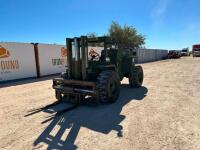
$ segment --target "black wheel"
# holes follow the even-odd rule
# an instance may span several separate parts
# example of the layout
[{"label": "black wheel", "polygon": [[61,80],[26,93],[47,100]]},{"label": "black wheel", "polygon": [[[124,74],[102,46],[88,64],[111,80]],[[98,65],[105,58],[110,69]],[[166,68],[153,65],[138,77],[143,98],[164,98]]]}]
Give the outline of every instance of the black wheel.
[{"label": "black wheel", "polygon": [[144,77],[143,72],[143,70],[141,66],[137,66],[133,68],[132,72],[129,77],[129,84],[131,88],[138,88],[142,86],[143,80],[143,75]]},{"label": "black wheel", "polygon": [[116,101],[118,99],[120,91],[120,80],[118,74],[114,71],[102,71],[104,72],[100,73],[97,79],[97,100],[98,98],[99,102],[106,103],[112,103]]}]

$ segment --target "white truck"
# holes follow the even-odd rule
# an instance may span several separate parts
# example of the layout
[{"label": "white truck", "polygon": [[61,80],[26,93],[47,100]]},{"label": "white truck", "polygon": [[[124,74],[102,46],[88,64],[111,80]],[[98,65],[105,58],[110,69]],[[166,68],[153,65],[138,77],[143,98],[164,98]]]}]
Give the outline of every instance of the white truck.
[{"label": "white truck", "polygon": [[190,48],[183,48],[181,51],[181,56],[190,56],[189,49]]}]

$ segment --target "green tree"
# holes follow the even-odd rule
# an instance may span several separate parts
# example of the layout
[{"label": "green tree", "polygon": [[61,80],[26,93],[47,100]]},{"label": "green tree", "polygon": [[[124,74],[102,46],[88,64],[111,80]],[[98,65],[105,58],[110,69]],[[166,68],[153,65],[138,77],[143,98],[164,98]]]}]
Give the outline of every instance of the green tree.
[{"label": "green tree", "polygon": [[87,37],[92,38],[94,38],[98,36],[97,33],[93,32],[89,32],[87,35]]},{"label": "green tree", "polygon": [[[94,32],[89,32],[87,35],[88,38],[94,38],[98,37],[98,34]],[[93,47],[98,46],[102,47],[103,45],[100,43],[89,43],[89,46],[95,46]]]},{"label": "green tree", "polygon": [[126,25],[122,26],[117,22],[115,21],[113,21],[110,26],[110,27],[108,31],[108,35],[116,41],[119,48],[138,48],[145,44],[145,39],[144,35],[138,33],[136,29],[134,27]]}]

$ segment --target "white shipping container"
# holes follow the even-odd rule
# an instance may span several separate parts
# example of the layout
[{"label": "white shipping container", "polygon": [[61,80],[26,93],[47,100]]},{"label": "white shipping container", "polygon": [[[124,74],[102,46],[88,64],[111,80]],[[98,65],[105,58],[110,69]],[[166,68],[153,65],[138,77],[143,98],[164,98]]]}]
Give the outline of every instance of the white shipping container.
[{"label": "white shipping container", "polygon": [[36,67],[35,60],[34,47],[32,44],[24,43],[20,43],[4,42],[0,42],[0,82],[4,81],[13,80],[24,78],[36,77]]},{"label": "white shipping container", "polygon": [[67,53],[66,49],[64,45],[60,45],[44,44],[38,44],[39,61],[40,67],[40,76],[44,76],[54,74],[58,74],[64,71],[67,64]]},{"label": "white shipping container", "polygon": [[167,50],[153,49],[137,49],[137,63],[142,63],[155,61],[160,60],[167,56],[168,52]]}]

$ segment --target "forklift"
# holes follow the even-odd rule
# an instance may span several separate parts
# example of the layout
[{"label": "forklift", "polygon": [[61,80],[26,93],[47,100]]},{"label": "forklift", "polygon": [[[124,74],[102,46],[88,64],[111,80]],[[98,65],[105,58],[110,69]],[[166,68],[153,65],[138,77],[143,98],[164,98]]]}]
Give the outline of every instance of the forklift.
[{"label": "forklift", "polygon": [[[118,46],[114,39],[112,39],[109,37],[101,37],[89,38],[86,36],[80,36],[82,37],[68,38],[66,39],[67,55],[67,63],[66,70],[61,75],[61,77],[53,79],[53,89],[55,89],[55,96],[58,101],[66,101],[74,103],[80,103],[81,101],[89,99],[99,103],[111,103],[115,102],[118,98],[120,93],[120,81],[125,77],[129,79],[130,88],[138,88],[142,86],[143,80],[143,70],[141,66],[136,66],[135,63],[136,52],[130,48],[118,48]],[[88,53],[89,45],[95,45],[103,48],[99,53],[92,49]]]}]

